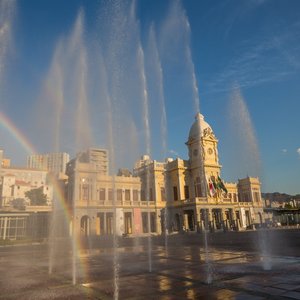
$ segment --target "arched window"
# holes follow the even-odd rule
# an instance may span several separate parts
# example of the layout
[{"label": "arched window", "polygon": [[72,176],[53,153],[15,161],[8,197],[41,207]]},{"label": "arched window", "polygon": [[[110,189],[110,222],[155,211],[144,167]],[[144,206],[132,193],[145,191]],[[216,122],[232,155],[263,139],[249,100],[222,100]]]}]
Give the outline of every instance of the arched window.
[{"label": "arched window", "polygon": [[90,218],[86,215],[81,218],[80,227],[81,234],[85,236],[89,236],[90,232]]},{"label": "arched window", "polygon": [[196,177],[195,186],[195,196],[197,197],[201,197],[202,195],[201,182],[200,177]]}]

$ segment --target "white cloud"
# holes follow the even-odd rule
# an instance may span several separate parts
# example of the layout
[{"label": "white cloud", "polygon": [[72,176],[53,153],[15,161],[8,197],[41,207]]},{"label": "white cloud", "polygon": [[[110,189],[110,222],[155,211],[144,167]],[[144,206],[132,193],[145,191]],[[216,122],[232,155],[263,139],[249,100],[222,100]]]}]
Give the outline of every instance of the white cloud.
[{"label": "white cloud", "polygon": [[283,149],[280,151],[284,154],[288,152],[288,150],[287,149]]},{"label": "white cloud", "polygon": [[170,149],[168,152],[173,155],[179,157],[179,153],[174,150]]},{"label": "white cloud", "polygon": [[297,152],[299,155],[300,157],[300,147],[299,149],[298,147]]},{"label": "white cloud", "polygon": [[300,66],[300,45],[298,41],[300,37],[299,31],[300,27],[300,22],[296,22],[286,29],[282,30],[278,29],[278,34],[275,36],[272,34],[268,36],[261,36],[255,39],[244,40],[240,43],[239,50],[240,54],[232,59],[219,73],[215,74],[213,79],[207,81],[206,93],[224,92],[230,90],[231,83],[238,79],[241,88],[256,86],[266,82],[276,82],[289,75],[294,73],[299,70]]}]

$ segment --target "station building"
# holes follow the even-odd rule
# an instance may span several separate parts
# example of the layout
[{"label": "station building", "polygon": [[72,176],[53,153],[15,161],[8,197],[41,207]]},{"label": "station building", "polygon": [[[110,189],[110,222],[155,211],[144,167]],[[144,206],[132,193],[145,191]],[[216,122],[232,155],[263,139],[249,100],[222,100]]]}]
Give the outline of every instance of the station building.
[{"label": "station building", "polygon": [[206,122],[201,114],[197,114],[194,122],[191,127],[186,145],[187,145],[189,159],[168,159],[164,162],[158,162],[145,155],[136,163],[132,172],[122,170],[115,176],[108,174],[108,151],[103,149],[93,149],[80,153],[68,163],[66,173],[68,177],[67,190],[67,201],[73,212],[73,230],[83,235],[101,235],[112,234],[115,229],[117,235],[140,235],[152,233],[160,234],[166,231],[173,232],[211,230],[244,230],[264,223],[263,205],[260,188],[261,184],[258,178],[248,177],[240,180],[236,183],[226,183],[222,178],[218,150],[218,141],[210,125]]}]

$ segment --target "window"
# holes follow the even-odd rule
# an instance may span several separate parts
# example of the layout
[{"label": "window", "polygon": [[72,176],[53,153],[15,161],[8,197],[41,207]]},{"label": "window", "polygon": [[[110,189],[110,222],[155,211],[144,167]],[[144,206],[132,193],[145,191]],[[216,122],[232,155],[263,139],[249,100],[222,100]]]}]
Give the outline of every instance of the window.
[{"label": "window", "polygon": [[122,189],[117,189],[117,201],[122,201]]},{"label": "window", "polygon": [[22,238],[25,236],[26,232],[26,219],[23,217],[0,217],[0,237],[3,238],[4,236],[8,239],[13,239]]},{"label": "window", "polygon": [[156,214],[155,212],[151,212],[150,215],[150,228],[151,232],[156,232]]},{"label": "window", "polygon": [[177,186],[173,186],[173,189],[174,201],[178,201],[178,195]]},{"label": "window", "polygon": [[161,187],[160,191],[161,189],[161,201],[166,201],[165,192],[165,188],[163,187]]},{"label": "window", "polygon": [[184,187],[184,191],[185,199],[189,199],[189,186],[185,185]]},{"label": "window", "polygon": [[130,201],[130,191],[131,190],[127,189],[125,191],[125,201]]},{"label": "window", "polygon": [[113,190],[112,189],[108,189],[108,200],[112,201],[113,199]]},{"label": "window", "polygon": [[195,193],[196,197],[200,197],[202,196],[201,183],[200,177],[196,177],[195,188]]},{"label": "window", "polygon": [[82,199],[85,200],[89,200],[89,186],[87,184],[83,184],[82,187]]},{"label": "window", "polygon": [[148,233],[148,213],[146,212],[142,212],[142,223],[143,233]]},{"label": "window", "polygon": [[105,189],[104,188],[100,188],[99,193],[99,200],[100,200],[103,201],[101,200],[105,201]]},{"label": "window", "polygon": [[141,201],[145,201],[146,200],[145,197],[145,191],[143,190],[141,190]]},{"label": "window", "polygon": [[234,202],[237,202],[237,194],[235,192],[233,195]]},{"label": "window", "polygon": [[243,195],[244,197],[243,198],[245,199],[242,199],[246,202],[249,202],[249,197],[248,193],[244,193]]},{"label": "window", "polygon": [[154,201],[153,196],[153,191],[151,187],[149,190],[149,201]]},{"label": "window", "polygon": [[133,201],[138,201],[138,190],[133,190]]}]

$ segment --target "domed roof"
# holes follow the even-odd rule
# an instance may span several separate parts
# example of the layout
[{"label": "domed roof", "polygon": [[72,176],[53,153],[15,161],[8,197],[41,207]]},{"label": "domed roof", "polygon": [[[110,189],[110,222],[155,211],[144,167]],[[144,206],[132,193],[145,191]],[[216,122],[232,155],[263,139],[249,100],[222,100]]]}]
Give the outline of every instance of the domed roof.
[{"label": "domed roof", "polygon": [[[204,116],[202,114],[198,113],[197,113],[195,117],[195,120],[189,132],[189,140],[198,138],[203,135],[203,131],[207,128],[209,128],[211,129],[210,125],[204,120]],[[201,129],[201,135],[199,132]]]}]

